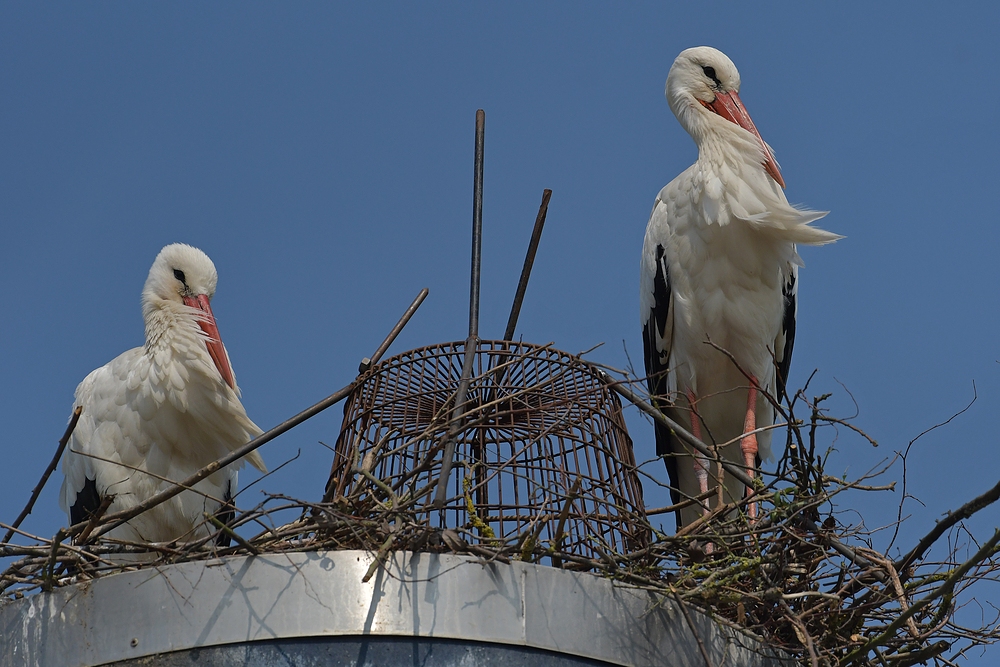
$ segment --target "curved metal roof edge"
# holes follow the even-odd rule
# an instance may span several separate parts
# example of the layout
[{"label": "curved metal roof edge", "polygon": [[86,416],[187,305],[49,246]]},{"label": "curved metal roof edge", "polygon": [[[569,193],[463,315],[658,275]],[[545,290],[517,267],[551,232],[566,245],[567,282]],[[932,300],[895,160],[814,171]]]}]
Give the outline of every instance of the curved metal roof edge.
[{"label": "curved metal roof edge", "polygon": [[[659,665],[703,667],[705,661],[691,628],[673,600],[597,576],[520,562],[505,564],[450,554],[395,552],[367,583],[361,581],[375,556],[365,551],[325,551],[245,556],[134,570],[42,593],[0,606],[0,663],[12,667],[84,667],[190,648],[293,637],[352,636],[418,636],[520,645],[635,667]],[[692,608],[689,612],[694,628],[714,664],[736,664],[757,667],[786,664],[749,634],[721,624]]]}]

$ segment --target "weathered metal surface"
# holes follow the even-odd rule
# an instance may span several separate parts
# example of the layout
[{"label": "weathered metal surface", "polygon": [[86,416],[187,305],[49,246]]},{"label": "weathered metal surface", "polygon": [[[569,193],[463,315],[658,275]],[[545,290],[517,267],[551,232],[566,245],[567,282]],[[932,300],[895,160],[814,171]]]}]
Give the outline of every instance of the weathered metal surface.
[{"label": "weathered metal surface", "polygon": [[[194,648],[230,645],[235,655],[256,654],[251,643],[304,638],[418,637],[505,645],[580,657],[616,665],[704,667],[705,661],[690,627],[673,602],[648,592],[618,585],[594,575],[523,563],[486,564],[466,556],[398,553],[367,583],[361,582],[373,555],[357,551],[280,554],[178,564],[174,566],[121,573],[82,584],[66,586],[0,607],[0,663],[8,667],[87,667]],[[691,610],[694,628],[714,665],[768,666],[780,663],[764,656],[755,640]]]}]

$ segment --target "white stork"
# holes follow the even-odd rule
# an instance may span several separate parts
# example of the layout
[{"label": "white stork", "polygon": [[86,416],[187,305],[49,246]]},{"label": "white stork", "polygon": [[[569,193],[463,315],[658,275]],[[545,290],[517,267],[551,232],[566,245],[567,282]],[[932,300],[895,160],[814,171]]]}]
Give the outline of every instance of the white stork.
[{"label": "white stork", "polygon": [[[641,312],[648,389],[662,409],[703,441],[716,445],[723,458],[739,462],[753,476],[762,458],[770,459],[770,431],[775,411],[759,390],[778,397],[787,379],[795,329],[798,267],[802,265],[795,244],[821,245],[842,237],[808,225],[827,213],[791,207],[783,193],[784,183],[771,149],[760,136],[738,96],[740,76],[730,58],[712,47],[696,47],[681,52],[669,71],[665,92],[670,108],[698,146],[699,159],[658,193],[646,230],[641,266]],[[719,488],[717,470],[657,423],[655,431],[657,454],[665,459],[675,503]],[[722,493],[713,493],[712,505],[721,494],[725,503],[745,497],[742,485],[727,475]],[[694,504],[677,514],[678,527],[691,522],[711,506],[705,499],[700,508]],[[748,514],[753,518],[757,509],[751,503]]]},{"label": "white stork", "polygon": [[[108,512],[128,509],[194,473],[212,461],[240,447],[262,432],[246,415],[230,362],[209,303],[218,285],[215,265],[203,251],[184,244],[164,246],[152,265],[142,293],[146,345],[128,351],[88,375],[76,389],[74,405],[84,409],[69,442],[63,465],[65,477],[59,502],[74,524],[86,519],[107,497],[113,497]],[[113,530],[108,536],[138,542],[157,542],[198,539],[215,530],[204,521],[203,513],[232,513],[229,503],[235,494],[242,461],[224,468],[187,490]],[[245,458],[261,472],[266,471],[262,458],[255,452]]]}]

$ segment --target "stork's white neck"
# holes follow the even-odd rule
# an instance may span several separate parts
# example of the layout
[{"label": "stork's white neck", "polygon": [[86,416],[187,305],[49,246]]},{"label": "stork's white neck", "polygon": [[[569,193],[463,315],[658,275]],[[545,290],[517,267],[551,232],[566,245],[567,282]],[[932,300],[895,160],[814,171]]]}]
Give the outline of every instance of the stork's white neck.
[{"label": "stork's white neck", "polygon": [[764,163],[767,157],[762,145],[752,133],[736,124],[702,107],[698,109],[691,109],[685,117],[679,115],[678,118],[692,137],[699,149],[699,159],[712,164],[727,163],[732,164],[739,163],[757,168],[762,175],[766,174]]},{"label": "stork's white neck", "polygon": [[169,350],[172,354],[182,350],[188,351],[185,357],[198,349],[207,360],[208,354],[203,341],[204,337],[192,308],[182,304],[156,297],[148,298],[144,294],[143,305],[143,313],[145,326],[146,348],[148,354]]}]

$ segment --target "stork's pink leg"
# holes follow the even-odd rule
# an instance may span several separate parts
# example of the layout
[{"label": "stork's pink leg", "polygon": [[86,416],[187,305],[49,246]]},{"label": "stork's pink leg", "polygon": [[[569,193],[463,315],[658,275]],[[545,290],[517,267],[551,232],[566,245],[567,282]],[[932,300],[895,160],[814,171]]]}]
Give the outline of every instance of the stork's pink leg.
[{"label": "stork's pink leg", "polygon": [[[758,386],[756,377],[750,376],[751,382],[748,393],[748,401],[744,427],[745,435],[741,438],[740,445],[744,460],[746,472],[752,478],[756,478],[756,463],[758,448],[756,434],[752,432],[756,430],[756,410]],[[755,521],[757,516],[757,507],[755,502],[751,502],[748,506],[748,514],[751,522]],[[747,488],[748,497],[753,495],[753,489]]]},{"label": "stork's pink leg", "polygon": [[[699,483],[700,494],[705,494],[708,490],[708,462],[706,458],[702,453],[695,451],[694,456],[695,460],[694,465],[696,476]],[[687,396],[691,412],[691,418],[690,416],[692,434],[699,440],[703,442],[701,430],[701,422],[695,407],[696,398],[693,392],[688,391]],[[703,509],[703,514],[709,513],[709,500],[706,498],[701,501]]]}]

